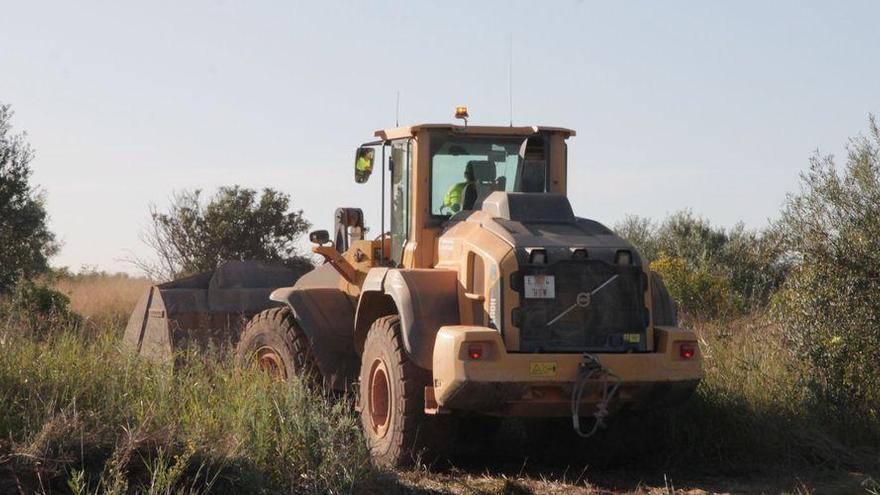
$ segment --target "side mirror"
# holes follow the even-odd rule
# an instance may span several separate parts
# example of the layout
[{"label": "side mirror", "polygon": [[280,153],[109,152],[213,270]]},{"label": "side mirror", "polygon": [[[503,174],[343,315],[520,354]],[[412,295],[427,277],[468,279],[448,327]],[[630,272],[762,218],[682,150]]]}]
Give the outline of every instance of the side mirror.
[{"label": "side mirror", "polygon": [[329,234],[327,230],[318,230],[312,231],[309,235],[309,241],[315,244],[322,245],[327,244],[330,240]]},{"label": "side mirror", "polygon": [[367,182],[373,170],[375,154],[375,149],[368,147],[361,147],[357,149],[355,164],[355,182],[361,184]]}]

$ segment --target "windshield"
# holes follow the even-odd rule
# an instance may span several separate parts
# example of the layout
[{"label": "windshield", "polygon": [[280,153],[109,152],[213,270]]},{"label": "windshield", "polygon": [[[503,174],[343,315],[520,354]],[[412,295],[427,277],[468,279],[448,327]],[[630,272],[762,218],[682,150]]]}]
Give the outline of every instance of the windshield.
[{"label": "windshield", "polygon": [[[524,192],[546,192],[546,162],[542,153],[538,156],[528,153],[525,160],[520,156],[525,138],[439,136],[432,138],[431,163],[431,214],[435,216],[449,216],[461,211],[479,208],[480,202],[493,191]],[[529,139],[531,149],[534,139]]]}]

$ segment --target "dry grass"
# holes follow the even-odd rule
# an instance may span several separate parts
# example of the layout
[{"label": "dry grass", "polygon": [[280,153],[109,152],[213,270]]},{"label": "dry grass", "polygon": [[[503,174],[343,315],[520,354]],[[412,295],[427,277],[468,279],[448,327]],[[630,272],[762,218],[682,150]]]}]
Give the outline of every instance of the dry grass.
[{"label": "dry grass", "polygon": [[71,310],[100,325],[114,326],[126,322],[134,306],[145,291],[152,283],[149,279],[141,277],[134,277],[124,274],[87,273],[68,277],[62,277],[55,281],[54,287],[69,297]]},{"label": "dry grass", "polygon": [[672,476],[660,471],[652,470],[598,472],[594,468],[589,474],[581,473],[565,477],[542,474],[525,475],[492,473],[489,469],[481,474],[464,472],[439,473],[420,471],[408,471],[397,474],[401,488],[385,493],[401,493],[467,495],[525,495],[538,494],[583,495],[700,495],[728,493],[797,494],[809,494],[814,493],[848,495],[855,493],[874,495],[877,485],[873,480],[857,473],[834,473],[818,477],[805,473],[778,473],[772,476],[747,476],[729,477],[707,476],[696,473],[680,476]]}]

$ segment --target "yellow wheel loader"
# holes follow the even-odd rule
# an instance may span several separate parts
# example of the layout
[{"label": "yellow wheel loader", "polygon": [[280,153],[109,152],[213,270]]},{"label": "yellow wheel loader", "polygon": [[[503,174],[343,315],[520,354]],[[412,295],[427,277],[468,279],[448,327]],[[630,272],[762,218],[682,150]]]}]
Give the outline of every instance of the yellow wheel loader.
[{"label": "yellow wheel loader", "polygon": [[573,434],[592,435],[607,416],[625,410],[645,410],[679,404],[690,396],[702,377],[700,352],[694,332],[677,327],[676,308],[660,278],[651,273],[632,245],[601,224],[575,215],[567,196],[567,139],[575,135],[573,130],[550,127],[502,127],[467,125],[429,124],[378,130],[375,140],[359,147],[355,155],[355,182],[364,184],[378,167],[383,185],[380,235],[367,238],[361,209],[338,208],[333,232],[311,232],[312,249],[326,261],[291,285],[273,291],[268,302],[276,304],[253,317],[240,337],[236,354],[241,365],[255,365],[282,379],[298,375],[336,390],[356,390],[364,433],[377,464],[402,466],[449,443],[452,429],[495,417],[572,418]]}]

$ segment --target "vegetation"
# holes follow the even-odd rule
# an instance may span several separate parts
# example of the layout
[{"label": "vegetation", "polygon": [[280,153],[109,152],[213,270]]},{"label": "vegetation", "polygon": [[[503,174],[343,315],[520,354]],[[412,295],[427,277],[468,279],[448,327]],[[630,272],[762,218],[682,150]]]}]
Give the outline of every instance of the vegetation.
[{"label": "vegetation", "polygon": [[[58,279],[71,301],[82,301],[89,292],[110,298],[125,283],[129,297],[84,305],[81,320],[39,335],[18,323],[42,319],[0,320],[0,398],[10,406],[0,411],[0,472],[0,493],[19,483],[29,491],[54,489],[79,493],[139,491],[152,493],[249,492],[341,493],[405,491],[425,486],[466,493],[507,493],[513,488],[531,487],[538,492],[602,483],[607,470],[636,469],[629,477],[665,472],[680,481],[708,475],[777,478],[782,485],[758,485],[764,492],[787,489],[809,469],[875,471],[878,455],[876,437],[854,438],[852,415],[827,416],[816,408],[814,394],[801,378],[811,368],[789,350],[787,332],[767,318],[751,316],[723,322],[692,319],[705,357],[706,376],[695,397],[681,409],[647,418],[637,418],[640,427],[623,418],[611,420],[611,429],[576,450],[587,454],[543,459],[515,434],[505,443],[508,427],[496,438],[476,472],[453,470],[453,477],[443,464],[409,473],[384,473],[371,468],[355,414],[344,400],[331,399],[296,382],[288,385],[271,382],[259,373],[235,369],[225,357],[188,358],[187,365],[171,374],[167,369],[124,353],[117,344],[121,329],[106,315],[132,308],[143,280],[97,274]],[[461,488],[474,475],[474,488]],[[503,464],[515,458],[511,472]]]},{"label": "vegetation", "polygon": [[19,281],[12,292],[0,298],[0,320],[6,323],[7,328],[14,328],[25,332],[32,337],[43,338],[56,331],[60,328],[77,330],[82,322],[82,317],[69,308],[69,298],[61,292],[49,287],[37,284],[29,280]]},{"label": "vegetation", "polygon": [[[846,414],[855,424],[876,426],[880,421],[880,285],[880,130],[875,119],[870,118],[869,135],[850,140],[846,164],[839,171],[831,156],[814,156],[809,171],[801,175],[801,192],[789,196],[778,225],[786,252],[794,261],[792,270],[779,296],[776,314],[790,337],[794,351],[809,361],[811,367],[805,377],[815,395],[816,405],[831,415]],[[866,433],[857,429],[852,431],[858,436]]]},{"label": "vegetation", "polygon": [[[802,174],[800,191],[788,196],[779,219],[762,232],[749,231],[740,226],[725,231],[688,212],[677,213],[658,225],[646,219],[630,217],[617,227],[652,260],[651,268],[662,275],[690,325],[701,329],[701,347],[707,357],[707,375],[696,396],[680,413],[700,412],[689,419],[701,436],[711,439],[704,454],[738,452],[751,458],[799,459],[812,463],[851,463],[860,458],[877,467],[880,436],[880,245],[880,129],[872,115],[867,136],[860,136],[848,142],[846,163],[838,168],[832,156],[814,155],[808,171]],[[739,435],[728,438],[718,428],[729,428]]]},{"label": "vegetation", "polygon": [[635,245],[642,255],[670,286],[671,293],[678,301],[683,312],[693,316],[712,317],[729,316],[763,307],[785,278],[788,267],[776,229],[771,229],[761,232],[747,229],[741,224],[729,229],[714,226],[707,220],[687,210],[675,213],[658,224],[648,219],[630,215],[614,227],[616,231]]},{"label": "vegetation", "polygon": [[200,191],[184,191],[175,195],[168,210],[162,213],[154,206],[150,209],[152,224],[142,235],[144,242],[154,250],[158,260],[137,259],[132,261],[154,280],[170,280],[177,277],[212,270],[223,260],[267,260],[283,262],[295,268],[311,267],[311,263],[297,251],[297,241],[310,227],[310,223],[304,218],[301,211],[290,211],[290,196],[270,188],[265,188],[259,196],[255,190],[236,186],[222,187],[205,202]]},{"label": "vegetation", "polygon": [[51,278],[54,288],[69,298],[69,308],[85,318],[89,328],[99,329],[103,332],[116,328],[123,329],[131,314],[131,310],[152,282],[147,278],[135,277],[122,273],[107,273],[88,268],[77,273],[71,273],[66,270],[56,271]]},{"label": "vegetation", "polygon": [[[51,334],[34,335],[22,320],[4,320],[0,330],[0,396],[5,407],[0,408],[0,465],[7,474],[0,476],[0,493],[20,488],[25,492],[61,490],[77,493],[199,493],[212,489],[218,492],[264,493],[281,491],[300,493],[349,493],[354,485],[368,482],[372,475],[365,445],[361,440],[357,422],[347,403],[322,396],[296,383],[282,385],[255,371],[235,369],[226,358],[215,356],[187,360],[187,365],[174,371],[126,353],[118,345],[119,328],[100,332],[85,328],[95,321],[109,321],[98,314],[88,314],[80,324],[57,325]],[[96,283],[91,279],[81,281],[85,290],[91,290]],[[42,316],[49,319],[57,307]],[[108,276],[110,286],[119,284]]]},{"label": "vegetation", "polygon": [[[693,398],[680,409],[660,418],[654,440],[665,451],[663,456],[671,465],[685,465],[694,470],[722,473],[763,473],[776,476],[806,468],[830,470],[846,469],[864,472],[877,472],[879,458],[880,422],[875,422],[867,429],[853,421],[850,415],[828,416],[816,407],[816,398],[803,380],[811,370],[809,364],[792,352],[786,331],[767,317],[750,316],[733,320],[695,322],[704,358],[705,377]],[[857,432],[871,433],[860,438],[845,434]]]},{"label": "vegetation", "polygon": [[651,269],[661,275],[676,302],[687,317],[707,318],[728,317],[742,310],[742,301],[738,294],[734,293],[731,288],[730,279],[712,271],[707,266],[691,264],[684,258],[661,253],[658,258],[650,264]]},{"label": "vegetation", "polygon": [[14,114],[10,105],[0,103],[0,293],[9,291],[21,277],[28,278],[48,271],[48,258],[57,251],[58,247],[53,234],[47,228],[47,214],[45,209],[43,196],[30,182],[31,169],[30,164],[34,152],[26,140],[25,134],[13,134],[11,121]]}]

